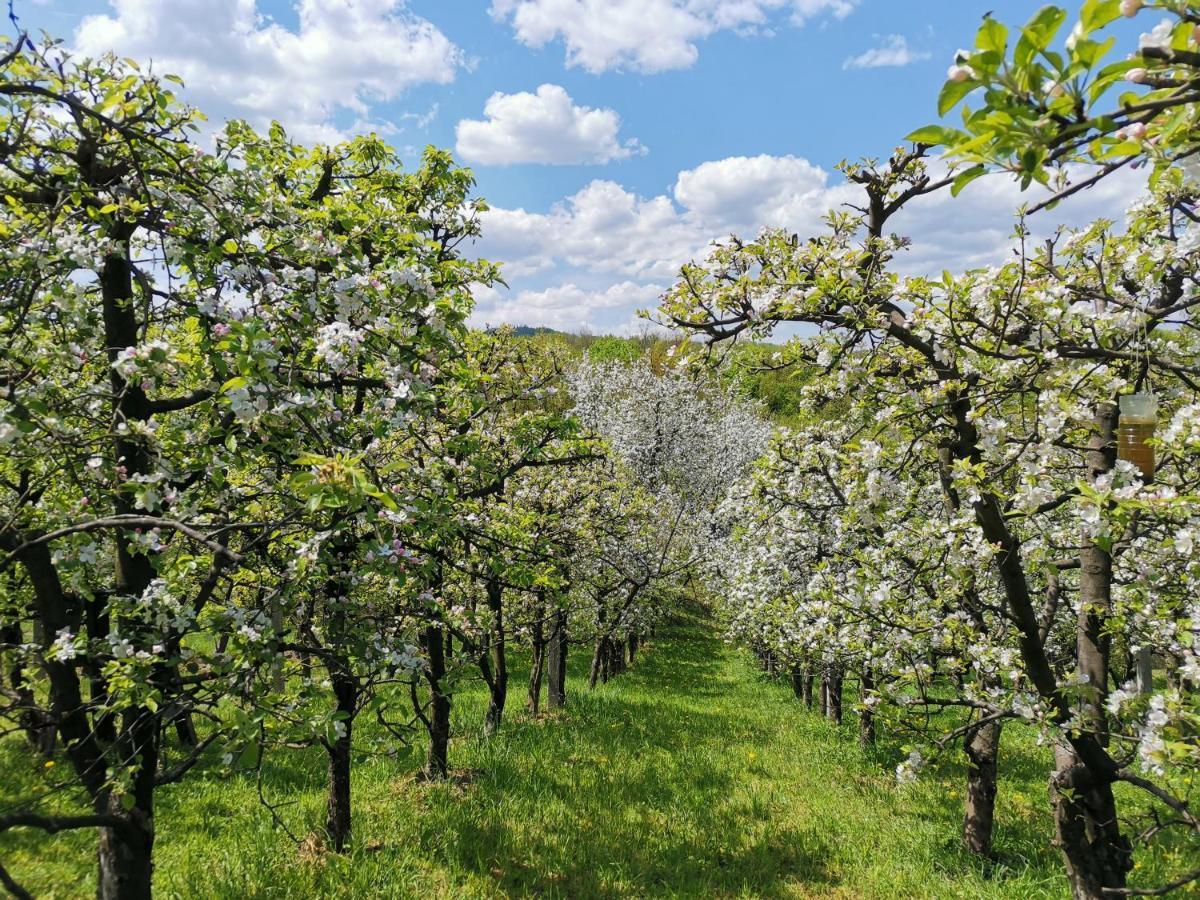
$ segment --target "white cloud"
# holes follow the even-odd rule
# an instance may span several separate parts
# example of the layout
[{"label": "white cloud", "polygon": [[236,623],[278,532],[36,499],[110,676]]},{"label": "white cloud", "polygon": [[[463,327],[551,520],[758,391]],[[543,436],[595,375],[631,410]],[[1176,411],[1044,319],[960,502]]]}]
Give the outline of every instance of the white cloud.
[{"label": "white cloud", "polygon": [[607,272],[626,278],[670,278],[680,264],[705,245],[707,234],[681,214],[669,197],[641,198],[611,180],[596,180],[544,213],[494,208],[484,215],[480,255],[505,262],[505,274],[512,277],[526,276],[561,263],[593,272]]},{"label": "white cloud", "polygon": [[495,326],[505,324],[533,324],[565,330],[578,330],[582,328],[611,327],[611,323],[602,324],[603,320],[596,316],[611,310],[621,310],[626,318],[631,309],[654,307],[668,285],[622,281],[604,288],[588,289],[571,282],[540,290],[527,290],[507,294],[489,288],[477,293],[477,306],[471,321],[478,326]]},{"label": "white cloud", "polygon": [[595,164],[628,157],[646,150],[635,139],[619,140],[620,116],[613,110],[575,105],[565,89],[554,84],[542,84],[535,93],[523,92],[513,94],[495,93],[486,102],[484,110],[486,120],[461,120],[455,133],[457,151],[465,160],[490,165],[505,165],[521,163],[574,164]]},{"label": "white cloud", "polygon": [[738,156],[704,163],[694,169],[682,171],[678,176],[674,189],[674,197],[697,223],[727,230],[756,230],[764,226],[781,226],[797,229],[814,228],[828,207],[855,196],[855,191],[828,187],[829,173],[800,157],[760,155],[753,157]]},{"label": "white cloud", "polygon": [[[516,293],[494,295],[491,305],[480,308],[486,321],[541,324],[567,329],[584,325],[612,328],[628,320],[634,309],[654,306],[663,285],[671,284],[681,263],[704,256],[710,243],[733,232],[752,237],[762,226],[781,226],[805,236],[822,231],[822,217],[830,210],[861,200],[861,189],[796,156],[763,156],[716,160],[679,173],[672,196],[641,197],[612,181],[596,180],[543,213],[517,209],[492,209],[485,217],[479,255],[505,263],[504,272]],[[1033,191],[1022,194],[1015,182],[1000,175],[974,181],[956,199],[946,190],[916,200],[889,223],[889,230],[912,238],[912,246],[893,263],[902,274],[939,274],[944,268],[956,272],[1002,262],[1012,254],[1016,207],[1043,199]],[[1120,218],[1126,205],[1144,185],[1144,173],[1116,175],[1030,220],[1035,240],[1048,235],[1058,224],[1083,225],[1101,216]],[[929,163],[934,174],[945,171],[939,161]]]},{"label": "white cloud", "polygon": [[491,13],[497,20],[510,21],[518,41],[536,49],[561,38],[565,46],[568,64],[594,72],[628,68],[644,72],[653,72],[690,67],[698,57],[696,42],[720,30],[750,31],[767,28],[773,13],[783,9],[790,10],[792,22],[798,25],[823,13],[841,19],[853,10],[860,0],[492,0]]},{"label": "white cloud", "polygon": [[186,97],[215,119],[233,116],[249,118],[257,126],[277,118],[301,140],[337,140],[341,135],[331,122],[337,111],[348,111],[365,124],[373,102],[390,100],[417,83],[449,83],[465,61],[462,53],[434,24],[406,10],[405,0],[297,0],[298,28],[293,32],[262,14],[255,0],[111,0],[112,14],[85,16],[74,35],[76,49],[94,55],[111,50],[140,59],[153,59],[156,71],[180,74],[187,83]]},{"label": "white cloud", "polygon": [[865,69],[887,67],[902,67],[932,58],[928,51],[918,51],[911,48],[903,35],[892,34],[883,38],[879,46],[867,50],[859,55],[847,58],[843,63],[843,69]]}]

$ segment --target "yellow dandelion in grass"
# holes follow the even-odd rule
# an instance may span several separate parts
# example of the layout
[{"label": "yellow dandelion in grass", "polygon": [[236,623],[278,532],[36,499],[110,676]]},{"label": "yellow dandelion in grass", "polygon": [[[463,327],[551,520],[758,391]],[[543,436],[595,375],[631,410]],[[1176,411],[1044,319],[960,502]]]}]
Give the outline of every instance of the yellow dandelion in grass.
[{"label": "yellow dandelion in grass", "polygon": [[756,762],[758,758],[758,754],[754,751],[750,751],[748,754],[748,762],[752,763]]},{"label": "yellow dandelion in grass", "polygon": [[44,763],[44,768],[48,769],[54,767],[56,763],[54,760],[49,760]]}]

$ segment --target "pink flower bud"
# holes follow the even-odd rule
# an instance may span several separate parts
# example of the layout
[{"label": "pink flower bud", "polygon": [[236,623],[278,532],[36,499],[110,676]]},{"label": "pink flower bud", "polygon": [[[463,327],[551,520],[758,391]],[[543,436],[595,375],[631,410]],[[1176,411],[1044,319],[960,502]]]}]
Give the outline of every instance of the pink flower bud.
[{"label": "pink flower bud", "polygon": [[1125,76],[1127,81],[1136,84],[1144,84],[1148,76],[1148,71],[1144,68],[1135,68],[1128,71]]},{"label": "pink flower bud", "polygon": [[1124,130],[1126,138],[1130,140],[1141,141],[1146,137],[1147,131],[1147,127],[1145,123],[1141,122],[1130,123]]},{"label": "pink flower bud", "polygon": [[1121,0],[1119,8],[1122,15],[1126,17],[1133,17],[1140,11],[1144,4],[1144,0]]},{"label": "pink flower bud", "polygon": [[974,72],[970,67],[962,65],[954,65],[948,69],[947,76],[950,81],[961,83],[969,80],[974,77]]}]

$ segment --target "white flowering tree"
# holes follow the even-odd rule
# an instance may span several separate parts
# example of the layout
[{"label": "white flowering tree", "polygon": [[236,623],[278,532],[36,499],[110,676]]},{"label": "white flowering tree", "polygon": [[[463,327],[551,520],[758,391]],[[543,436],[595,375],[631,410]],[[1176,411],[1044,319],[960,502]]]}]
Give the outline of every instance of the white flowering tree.
[{"label": "white flowering tree", "polygon": [[[0,438],[3,443],[0,547],[7,579],[5,651],[21,689],[4,696],[6,721],[24,720],[58,732],[67,766],[46,769],[53,783],[82,790],[90,810],[75,816],[47,816],[33,804],[3,817],[2,827],[99,828],[100,896],[149,897],[155,788],[184,776],[212,735],[197,744],[189,716],[214,705],[233,673],[230,658],[201,650],[188,638],[209,629],[246,557],[266,536],[226,471],[239,465],[244,454],[234,435],[236,417],[216,392],[233,362],[201,308],[206,297],[233,291],[232,260],[261,190],[254,174],[194,149],[187,136],[193,113],[174,104],[165,84],[111,59],[80,65],[48,47],[17,43],[0,59],[5,155],[3,233],[5,300],[0,312]],[[165,728],[178,721],[186,739],[178,749],[164,744]]]},{"label": "white flowering tree", "polygon": [[679,367],[656,374],[645,361],[598,363],[587,360],[570,374],[569,385],[581,425],[602,437],[620,466],[611,474],[611,488],[600,488],[594,502],[593,546],[585,580],[595,607],[597,638],[593,657],[592,682],[621,666],[618,636],[634,637],[648,625],[651,607],[644,604],[654,583],[711,568],[722,529],[716,510],[732,488],[746,479],[750,466],[764,451],[771,429],[756,406],[714,380],[697,379]]},{"label": "white flowering tree", "polygon": [[[1189,570],[1161,557],[1188,541],[1193,460],[1182,447],[1152,487],[1140,481],[1136,467],[1115,461],[1118,395],[1153,382],[1176,436],[1190,431],[1189,393],[1194,365],[1193,330],[1166,327],[1189,318],[1196,256],[1180,249],[1194,194],[1177,173],[1166,175],[1154,202],[1137,207],[1127,236],[1119,236],[1105,223],[1029,254],[1014,266],[936,282],[898,279],[887,264],[904,241],[886,235],[886,220],[914,196],[935,188],[914,153],[899,153],[887,167],[850,167],[849,176],[866,188],[865,215],[831,215],[829,232],[805,244],[771,231],[755,243],[721,245],[704,266],[690,266],[660,312],[667,323],[700,332],[713,342],[768,331],[779,321],[811,322],[825,329],[821,340],[792,345],[796,357],[828,367],[825,383],[832,397],[867,398],[871,430],[888,437],[872,460],[861,451],[859,476],[870,498],[869,480],[894,476],[899,494],[888,502],[904,509],[940,497],[950,511],[942,522],[924,513],[905,525],[919,540],[899,545],[922,572],[935,565],[944,628],[960,622],[972,639],[957,665],[985,674],[999,663],[1016,667],[1004,691],[984,698],[986,717],[1016,714],[1037,723],[1060,750],[1054,777],[1056,829],[1074,892],[1083,898],[1124,890],[1131,861],[1130,839],[1121,831],[1112,788],[1119,781],[1140,787],[1182,830],[1196,829],[1180,780],[1196,764],[1195,693],[1170,688],[1156,700],[1110,700],[1115,636],[1137,621],[1133,642],[1150,641],[1157,656],[1194,667],[1195,610],[1178,599],[1191,589]],[[952,589],[944,580],[952,572],[974,590]],[[971,622],[976,601],[991,614],[981,622]]]},{"label": "white flowering tree", "polygon": [[[421,665],[414,644],[419,624],[437,615],[427,590],[437,567],[412,548],[414,535],[435,546],[451,521],[442,502],[426,502],[429,473],[413,474],[414,423],[461,402],[462,343],[472,284],[493,278],[491,265],[460,260],[455,248],[477,231],[470,175],[432,150],[416,173],[402,173],[393,152],[373,137],[315,151],[296,146],[276,127],[265,138],[234,122],[206,154],[190,141],[193,113],[176,105],[161,81],[113,59],[77,63],[54,47],[34,48],[21,41],[2,59],[7,205],[3,220],[6,290],[0,407],[4,518],[0,539],[6,578],[4,649],[19,689],[5,695],[5,719],[59,734],[73,781],[88,796],[88,815],[47,816],[32,803],[0,821],[2,827],[100,828],[100,894],[107,897],[149,896],[155,787],[182,778],[214,743],[234,752],[302,727],[330,754],[330,839],[340,848],[350,829],[349,767],[353,720],[383,680],[409,680]],[[168,724],[181,732],[178,748],[165,742]],[[234,714],[220,700],[241,700]]]}]

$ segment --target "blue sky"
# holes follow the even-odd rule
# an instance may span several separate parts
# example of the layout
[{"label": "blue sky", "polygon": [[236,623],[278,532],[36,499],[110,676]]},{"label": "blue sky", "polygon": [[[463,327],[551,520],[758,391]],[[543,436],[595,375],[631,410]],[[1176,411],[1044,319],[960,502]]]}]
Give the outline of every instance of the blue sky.
[{"label": "blue sky", "polygon": [[[597,330],[637,330],[636,308],[652,306],[678,265],[724,234],[776,224],[810,232],[826,209],[852,197],[833,168],[843,158],[886,154],[907,132],[934,119],[936,95],[957,47],[968,46],[985,11],[1013,24],[1024,20],[1043,4],[1019,0],[406,0],[16,0],[15,9],[26,27],[44,28],[85,52],[115,49],[185,76],[188,96],[215,120],[240,115],[260,124],[275,116],[304,140],[333,140],[356,131],[380,130],[409,157],[427,142],[452,148],[476,172],[480,192],[494,207],[479,252],[506,263],[510,289],[480,294],[477,321],[539,324]],[[913,272],[982,264],[1003,258],[1018,196],[1010,184],[978,181],[954,205],[938,198],[901,223],[916,239],[907,265]],[[1066,221],[1118,215],[1137,185],[1116,179],[1054,214]]]}]

